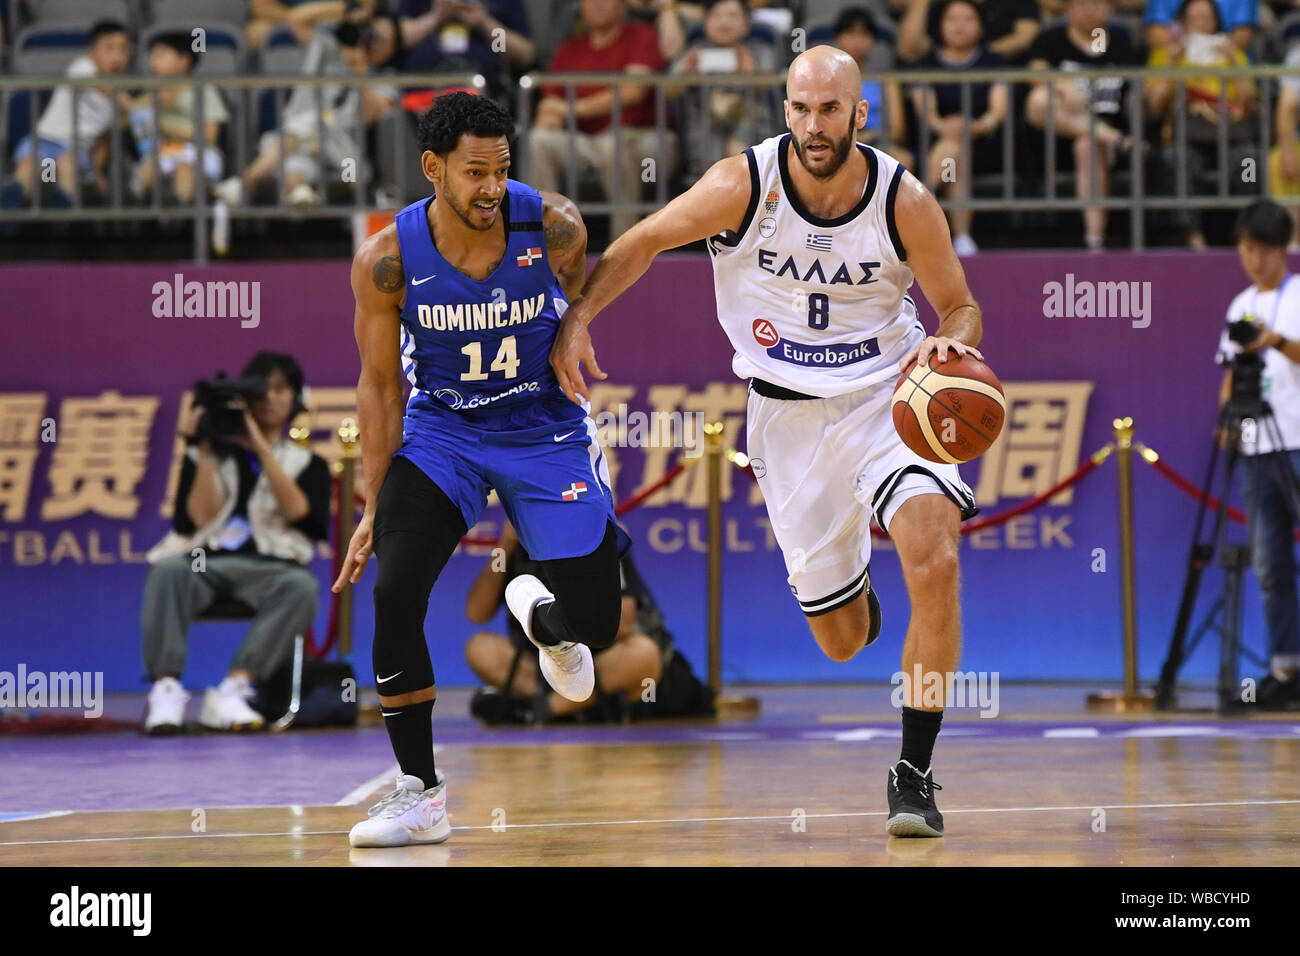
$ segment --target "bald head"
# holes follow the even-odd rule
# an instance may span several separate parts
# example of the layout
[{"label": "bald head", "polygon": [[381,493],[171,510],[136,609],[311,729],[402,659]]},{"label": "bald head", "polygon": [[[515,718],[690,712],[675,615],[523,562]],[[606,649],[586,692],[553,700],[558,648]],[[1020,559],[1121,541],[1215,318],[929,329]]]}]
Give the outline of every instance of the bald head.
[{"label": "bald head", "polygon": [[867,104],[862,98],[861,72],[853,58],[844,51],[828,46],[818,46],[803,53],[794,60],[787,74],[785,113],[796,154],[806,170],[817,179],[830,179],[842,168],[856,139],[856,130],[864,128],[867,117]]},{"label": "bald head", "polygon": [[787,79],[787,91],[792,99],[796,89],[803,93],[815,89],[821,98],[831,91],[853,102],[860,98],[862,83],[861,71],[852,57],[844,51],[834,47],[821,45],[801,53],[790,66]]}]

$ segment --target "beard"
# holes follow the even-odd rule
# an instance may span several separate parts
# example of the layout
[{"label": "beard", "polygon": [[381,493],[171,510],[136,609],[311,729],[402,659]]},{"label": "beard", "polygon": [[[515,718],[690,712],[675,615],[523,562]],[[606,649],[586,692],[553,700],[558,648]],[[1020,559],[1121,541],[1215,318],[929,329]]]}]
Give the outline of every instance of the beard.
[{"label": "beard", "polygon": [[449,192],[445,191],[439,197],[446,200],[448,206],[467,226],[478,231],[486,231],[492,228],[496,221],[495,216],[490,220],[486,222],[479,216],[475,214],[471,207],[472,203],[463,203]]},{"label": "beard", "polygon": [[806,171],[815,178],[823,180],[833,177],[848,159],[854,139],[852,127],[843,138],[835,139],[822,134],[809,142],[812,143],[829,143],[831,149],[824,159],[811,161],[817,163],[816,167],[810,164],[810,160],[805,151],[805,144],[800,142],[797,138],[793,139],[796,154]]}]

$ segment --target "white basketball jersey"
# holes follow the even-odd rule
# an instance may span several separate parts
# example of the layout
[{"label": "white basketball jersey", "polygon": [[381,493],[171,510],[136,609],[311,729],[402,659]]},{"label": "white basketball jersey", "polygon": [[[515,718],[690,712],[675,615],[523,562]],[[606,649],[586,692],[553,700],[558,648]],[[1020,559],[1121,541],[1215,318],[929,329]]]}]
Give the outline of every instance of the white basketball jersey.
[{"label": "white basketball jersey", "polygon": [[858,143],[867,161],[868,175],[863,196],[852,210],[832,220],[817,218],[796,197],[789,173],[789,133],[768,139],[746,150],[751,180],[751,200],[739,232],[716,235],[707,241],[713,264],[718,318],[734,349],[733,371],[742,378],[756,377],[782,387],[818,397],[832,397],[898,377],[900,359],[926,337],[915,304],[906,292],[914,279],[894,222],[894,201],[904,169],[890,155]]}]

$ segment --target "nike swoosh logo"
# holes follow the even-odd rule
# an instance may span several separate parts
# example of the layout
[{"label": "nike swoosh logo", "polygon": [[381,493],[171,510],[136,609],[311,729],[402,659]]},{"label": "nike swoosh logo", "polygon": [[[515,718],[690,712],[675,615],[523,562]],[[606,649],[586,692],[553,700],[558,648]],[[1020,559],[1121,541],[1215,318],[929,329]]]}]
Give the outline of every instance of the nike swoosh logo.
[{"label": "nike swoosh logo", "polygon": [[399,716],[404,712],[398,712],[390,713],[381,711],[381,716],[387,717],[388,716]]},{"label": "nike swoosh logo", "polygon": [[378,683],[383,683],[393,679],[403,673],[403,671],[400,671],[388,677],[379,677],[377,674],[376,678]]},{"label": "nike swoosh logo", "polygon": [[411,284],[413,286],[417,286],[423,283],[428,281],[436,276],[436,274],[430,276],[419,279],[412,279]]},{"label": "nike swoosh logo", "polygon": [[558,435],[553,437],[554,442],[559,442],[573,434],[574,434],[574,430],[561,435]]}]

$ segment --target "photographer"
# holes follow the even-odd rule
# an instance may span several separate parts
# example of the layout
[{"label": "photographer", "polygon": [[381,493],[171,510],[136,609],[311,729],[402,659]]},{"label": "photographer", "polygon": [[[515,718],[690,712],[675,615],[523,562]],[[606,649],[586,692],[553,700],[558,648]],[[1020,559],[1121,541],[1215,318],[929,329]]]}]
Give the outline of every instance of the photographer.
[{"label": "photographer", "polygon": [[1237,247],[1242,265],[1253,284],[1233,299],[1227,313],[1229,325],[1221,337],[1218,362],[1230,367],[1222,383],[1220,403],[1225,405],[1232,396],[1256,391],[1271,408],[1276,425],[1243,419],[1240,436],[1239,486],[1251,517],[1251,560],[1264,601],[1271,673],[1258,684],[1256,703],[1265,710],[1300,706],[1300,606],[1297,602],[1296,569],[1293,534],[1300,521],[1300,503],[1296,481],[1300,468],[1300,282],[1287,270],[1286,249],[1291,233],[1291,220],[1282,206],[1264,199],[1245,208],[1236,222]]},{"label": "photographer", "polygon": [[[618,633],[613,646],[595,652],[596,690],[586,702],[573,702],[553,692],[537,671],[536,656],[521,652],[532,647],[514,615],[506,614],[507,634],[482,631],[472,636],[464,649],[469,667],[485,684],[471,700],[471,714],[489,726],[510,723],[535,724],[560,719],[597,723],[714,713],[711,691],[692,672],[689,662],[676,648],[659,609],[628,553],[620,559],[622,610]],[[505,522],[500,541],[501,552],[490,558],[472,585],[466,600],[466,615],[473,623],[487,624],[503,606],[506,583],[522,573],[544,573],[523,548],[511,523]]]},{"label": "photographer", "polygon": [[248,705],[253,680],[265,680],[288,658],[294,636],[304,630],[316,613],[319,585],[306,566],[313,556],[313,541],[328,538],[332,480],[325,460],[285,437],[286,425],[303,409],[303,373],[292,356],[263,351],[252,357],[237,380],[218,379],[197,385],[195,403],[179,428],[188,445],[180,476],[171,532],[147,554],[151,564],[142,607],[143,658],[153,685],[149,694],[145,733],[171,733],[181,729],[189,696],[178,681],[185,664],[189,624],[218,599],[235,599],[250,605],[256,613],[224,680],[205,694],[198,722],[213,730],[259,730],[262,717]]}]

